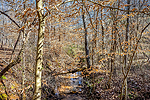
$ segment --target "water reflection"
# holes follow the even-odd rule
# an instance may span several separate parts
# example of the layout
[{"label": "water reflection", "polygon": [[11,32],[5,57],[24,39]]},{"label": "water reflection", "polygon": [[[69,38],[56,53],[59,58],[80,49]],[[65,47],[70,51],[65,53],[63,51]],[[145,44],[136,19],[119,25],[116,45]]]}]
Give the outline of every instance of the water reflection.
[{"label": "water reflection", "polygon": [[81,92],[82,91],[81,86],[82,88],[82,81],[81,72],[77,72],[73,74],[60,75],[58,76],[58,80],[63,80],[61,81],[60,81],[59,85],[60,83],[60,87],[56,86],[59,84],[56,85],[55,90],[55,95],[57,95],[58,97],[59,93],[66,93],[77,92]]}]

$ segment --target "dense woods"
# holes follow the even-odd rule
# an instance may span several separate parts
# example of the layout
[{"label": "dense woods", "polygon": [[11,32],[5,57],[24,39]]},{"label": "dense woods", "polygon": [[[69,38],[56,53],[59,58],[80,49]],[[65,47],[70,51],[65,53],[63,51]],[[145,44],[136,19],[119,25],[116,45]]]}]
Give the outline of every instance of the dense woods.
[{"label": "dense woods", "polygon": [[0,0],[0,100],[149,100],[150,98],[150,0]]}]

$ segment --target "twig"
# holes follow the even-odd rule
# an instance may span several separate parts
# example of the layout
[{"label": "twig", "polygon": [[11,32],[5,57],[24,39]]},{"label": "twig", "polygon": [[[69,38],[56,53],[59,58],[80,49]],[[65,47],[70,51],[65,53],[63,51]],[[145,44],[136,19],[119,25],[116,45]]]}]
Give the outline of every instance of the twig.
[{"label": "twig", "polygon": [[7,64],[9,64],[9,62],[8,62],[4,59],[2,58],[3,61]]}]

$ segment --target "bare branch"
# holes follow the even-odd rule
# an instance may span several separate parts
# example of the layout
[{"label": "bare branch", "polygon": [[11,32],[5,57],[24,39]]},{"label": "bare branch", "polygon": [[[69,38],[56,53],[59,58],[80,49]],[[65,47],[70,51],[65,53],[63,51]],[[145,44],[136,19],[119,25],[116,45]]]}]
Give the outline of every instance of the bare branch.
[{"label": "bare branch", "polygon": [[50,10],[46,9],[48,12],[44,15],[44,19],[49,13],[50,15],[51,11],[55,10],[53,9],[58,9],[56,8],[66,3],[72,2],[75,1],[79,1],[77,0],[67,0],[69,1],[65,1],[58,4],[54,7],[51,9]]},{"label": "bare branch", "polygon": [[[17,58],[16,58],[3,69],[0,73],[0,78],[1,78],[3,74],[4,76],[4,72],[5,74],[9,69],[15,65],[20,63],[21,61],[21,55],[25,44],[29,37],[28,36],[27,34],[25,41],[24,39],[23,42],[23,43],[21,48],[18,54]],[[36,20],[36,17],[31,24],[28,26],[34,25]],[[31,30],[30,29],[30,31],[31,31]]]},{"label": "bare branch", "polygon": [[20,28],[21,28],[19,24],[17,24],[15,20],[12,19],[9,15],[2,11],[0,11],[0,13],[6,16],[15,24]]},{"label": "bare branch", "polygon": [[2,77],[2,75],[6,72],[12,67],[17,64],[20,63],[21,59],[22,58],[20,58],[23,47],[23,45],[16,59],[13,59],[15,60],[10,63],[8,63],[10,64],[6,66],[0,73],[0,77]]},{"label": "bare branch", "polygon": [[132,12],[143,13],[147,15],[150,15],[150,13],[147,13],[150,11],[144,11],[132,10],[126,10],[114,7],[102,5],[102,4],[89,0],[86,0],[92,3],[100,6],[105,8],[114,9],[126,12]]},{"label": "bare branch", "polygon": [[138,47],[139,41],[141,40],[142,36],[142,35],[145,30],[150,24],[149,22],[142,30],[139,38],[137,41],[135,49],[131,58],[130,59],[129,66],[128,64],[128,69],[125,76],[124,77],[122,87],[122,89],[125,81],[125,80],[127,77],[131,68],[131,67],[133,60],[134,57],[136,53],[136,51]]},{"label": "bare branch", "polygon": [[96,34],[97,32],[97,31],[94,26],[92,20],[92,19],[88,10],[86,6],[84,5],[86,4],[83,4],[89,17],[90,22],[92,26],[92,28]]},{"label": "bare branch", "polygon": [[[12,58],[12,56],[18,43],[21,35],[21,31],[23,31],[23,29],[21,29],[18,36],[17,40],[14,47],[10,58],[9,61],[10,62]],[[34,18],[33,22],[28,26],[30,26],[34,24],[35,24],[36,18]]]}]

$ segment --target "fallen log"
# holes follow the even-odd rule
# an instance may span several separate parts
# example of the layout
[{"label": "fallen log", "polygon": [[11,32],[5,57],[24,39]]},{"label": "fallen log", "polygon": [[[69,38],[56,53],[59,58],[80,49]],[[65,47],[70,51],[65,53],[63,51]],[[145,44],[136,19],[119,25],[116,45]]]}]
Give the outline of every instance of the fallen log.
[{"label": "fallen log", "polygon": [[83,68],[79,68],[71,70],[66,72],[58,73],[52,74],[55,76],[66,74],[73,73],[85,70],[86,69],[88,68],[86,67],[81,67]]}]

